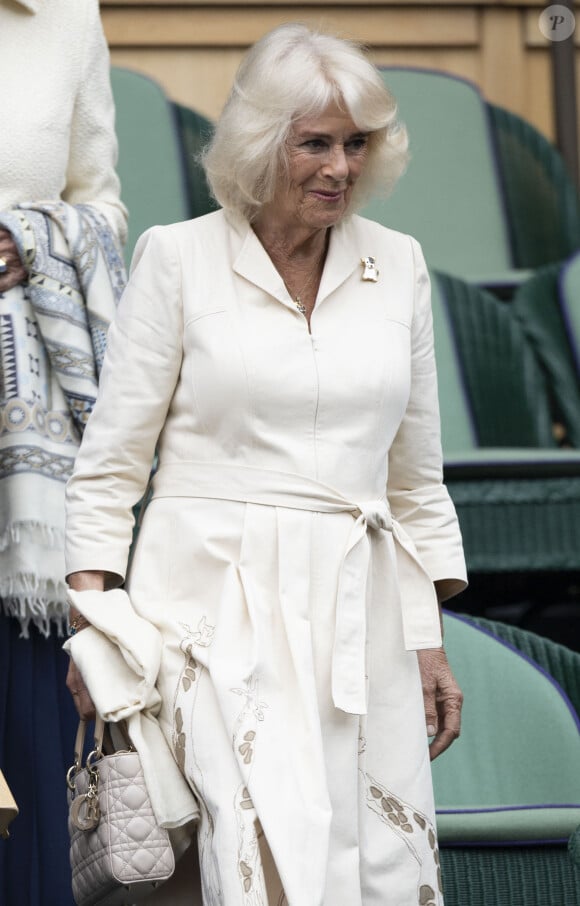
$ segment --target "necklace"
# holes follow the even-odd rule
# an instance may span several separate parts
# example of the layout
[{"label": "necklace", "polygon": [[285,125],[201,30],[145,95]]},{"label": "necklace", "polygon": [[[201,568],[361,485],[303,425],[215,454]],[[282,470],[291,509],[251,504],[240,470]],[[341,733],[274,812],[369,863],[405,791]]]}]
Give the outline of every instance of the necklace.
[{"label": "necklace", "polygon": [[284,284],[298,311],[305,316],[307,312],[307,309],[302,300],[305,292],[310,286],[318,273],[320,266],[320,262],[317,262],[315,267],[308,277],[307,281],[297,293],[293,293],[285,280]]}]

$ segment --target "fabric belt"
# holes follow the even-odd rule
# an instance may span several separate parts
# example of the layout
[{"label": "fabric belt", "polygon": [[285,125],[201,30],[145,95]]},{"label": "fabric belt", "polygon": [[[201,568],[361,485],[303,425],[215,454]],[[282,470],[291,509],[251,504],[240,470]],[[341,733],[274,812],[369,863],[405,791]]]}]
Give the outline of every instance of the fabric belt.
[{"label": "fabric belt", "polygon": [[[332,488],[308,477],[285,472],[236,465],[195,462],[182,462],[162,465],[153,478],[152,498],[173,497],[193,497],[223,500],[325,513],[351,513],[354,519],[340,567],[336,607],[336,619],[332,666],[332,693],[335,706],[348,713],[366,714],[366,594],[371,555],[368,531],[392,533],[397,544],[406,555],[404,562],[397,561],[393,566],[409,576],[409,559],[422,576],[422,588],[426,578],[437,615],[436,597],[432,583],[419,562],[412,542],[392,516],[386,497],[363,501],[350,501]],[[425,637],[417,644],[407,615],[403,609],[403,623],[407,648],[424,647]],[[435,628],[432,619],[427,619],[428,631],[433,637],[428,640],[429,647],[441,644],[438,615]]]}]

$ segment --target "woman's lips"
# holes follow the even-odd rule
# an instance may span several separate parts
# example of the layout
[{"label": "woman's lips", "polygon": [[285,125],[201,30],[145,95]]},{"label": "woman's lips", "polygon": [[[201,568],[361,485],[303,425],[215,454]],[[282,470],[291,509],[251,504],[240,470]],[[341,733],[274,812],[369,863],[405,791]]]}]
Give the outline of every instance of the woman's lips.
[{"label": "woman's lips", "polygon": [[343,198],[344,194],[344,190],[333,191],[323,190],[311,190],[310,194],[325,201],[331,202],[335,202]]}]

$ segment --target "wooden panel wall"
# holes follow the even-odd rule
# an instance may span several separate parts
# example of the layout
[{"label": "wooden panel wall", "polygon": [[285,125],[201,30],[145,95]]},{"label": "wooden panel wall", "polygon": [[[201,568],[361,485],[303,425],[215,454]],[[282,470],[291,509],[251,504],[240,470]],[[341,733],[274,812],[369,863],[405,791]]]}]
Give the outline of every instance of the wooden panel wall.
[{"label": "wooden panel wall", "polygon": [[[468,4],[460,0],[299,0],[255,0],[251,3],[236,0],[101,0],[102,16],[114,63],[143,71],[157,79],[171,97],[193,107],[212,119],[219,113],[244,50],[269,29],[284,21],[301,21],[329,29],[365,43],[375,63],[412,65],[440,69],[468,78],[478,84],[486,98],[523,115],[549,137],[554,137],[550,43],[542,35],[538,27],[539,14],[546,4],[538,0],[482,0]],[[580,17],[577,13],[576,47],[580,47]]]}]

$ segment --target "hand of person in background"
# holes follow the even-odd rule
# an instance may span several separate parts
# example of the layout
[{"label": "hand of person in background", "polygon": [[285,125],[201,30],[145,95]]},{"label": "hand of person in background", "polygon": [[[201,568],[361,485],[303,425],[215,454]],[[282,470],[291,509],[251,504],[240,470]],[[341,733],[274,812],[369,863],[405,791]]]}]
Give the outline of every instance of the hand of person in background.
[{"label": "hand of person in background", "polygon": [[430,737],[434,737],[430,744],[430,757],[432,761],[448,748],[460,736],[463,695],[450,668],[444,648],[417,650],[424,701],[427,732]]},{"label": "hand of person in background", "polygon": [[27,279],[27,273],[25,268],[22,263],[17,247],[10,232],[0,228],[0,293],[6,292]]}]

